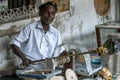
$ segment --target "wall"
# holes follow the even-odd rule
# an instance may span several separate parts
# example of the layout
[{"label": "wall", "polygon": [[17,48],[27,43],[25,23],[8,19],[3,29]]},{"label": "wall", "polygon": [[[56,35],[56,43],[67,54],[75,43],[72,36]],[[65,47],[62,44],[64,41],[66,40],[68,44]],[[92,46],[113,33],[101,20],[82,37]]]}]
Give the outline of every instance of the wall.
[{"label": "wall", "polygon": [[96,43],[95,26],[96,24],[100,24],[111,21],[115,19],[114,6],[114,2],[115,1],[111,0],[111,4],[110,4],[111,6],[109,11],[106,15],[102,16],[101,16],[97,14],[96,13],[94,6],[94,0],[71,0],[70,5],[71,8],[70,13],[70,17],[67,18],[64,17],[67,16],[65,15],[59,16],[56,18],[63,17],[65,18],[64,20],[60,21],[57,21],[58,20],[60,19],[57,19],[56,22],[56,25],[58,25],[58,29],[61,31],[64,42],[70,43],[74,43],[76,47],[83,46],[87,47],[88,48],[92,48],[96,47]]},{"label": "wall", "polygon": [[[88,49],[93,49],[97,47],[96,37],[95,30],[95,25],[114,20],[115,18],[114,0],[111,0],[111,6],[109,12],[104,16],[99,16],[96,12],[94,6],[94,0],[70,0],[70,11],[60,12],[62,13],[57,13],[57,15],[53,23],[53,24],[61,33],[62,38],[63,42],[64,43],[68,43],[65,46],[67,50],[71,48],[76,48],[74,49],[80,50],[80,47],[86,47]],[[17,21],[13,22],[6,23],[4,24],[0,24],[0,59],[0,70],[5,70],[9,68],[14,68],[14,65],[18,65],[19,60],[12,52],[9,47],[9,43],[12,38],[15,34],[21,30],[24,25],[33,21],[39,19],[39,17],[33,17],[35,18],[31,18]]]}]

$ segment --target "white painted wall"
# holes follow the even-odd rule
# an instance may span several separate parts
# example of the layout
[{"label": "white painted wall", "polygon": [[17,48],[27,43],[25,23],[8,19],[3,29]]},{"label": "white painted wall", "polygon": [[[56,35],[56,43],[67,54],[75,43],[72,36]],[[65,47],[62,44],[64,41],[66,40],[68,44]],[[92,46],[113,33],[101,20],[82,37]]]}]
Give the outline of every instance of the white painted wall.
[{"label": "white painted wall", "polygon": [[[71,0],[70,5],[71,9],[70,10],[70,17],[65,19],[62,21],[61,22],[57,21],[56,24],[57,25],[59,30],[60,30],[62,34],[61,34],[63,38],[63,41],[66,42],[75,43],[77,47],[82,46],[84,46],[88,48],[95,48],[97,41],[96,43],[95,27],[96,24],[101,24],[106,22],[113,21],[115,18],[114,0],[111,0],[111,6],[109,12],[105,15],[103,16],[98,15],[95,10],[94,5],[94,0]],[[109,19],[106,19],[106,15],[108,18]],[[63,15],[63,17],[65,16],[67,15]],[[61,15],[60,17],[62,17]],[[57,24],[58,23],[60,24]]]},{"label": "white painted wall", "polygon": [[[64,12],[58,13],[53,24],[61,33],[62,38],[64,43],[72,43],[71,45],[67,44],[67,46],[70,46],[65,49],[72,47],[70,48],[80,49],[80,47],[85,47],[89,49],[93,49],[97,47],[96,37],[95,30],[95,25],[114,20],[115,18],[114,0],[111,0],[111,6],[109,11],[104,17],[97,14],[96,13],[94,6],[94,0],[70,0],[70,11],[66,11]],[[0,70],[2,70],[8,68],[8,66],[12,66],[10,61],[11,59],[12,63],[13,63],[13,61],[17,60],[16,62],[20,61],[19,60],[7,47],[8,47],[9,42],[14,35],[6,35],[2,37],[0,37]],[[12,25],[16,25],[19,30],[26,24],[34,20],[30,18],[31,19],[22,20],[14,22],[12,22],[4,24],[0,24],[0,30],[5,30],[9,29]],[[38,20],[39,20],[39,17],[33,19]],[[106,17],[107,15],[109,19],[104,18]],[[18,64],[14,62],[14,65],[16,65]],[[7,60],[8,56],[10,58]],[[15,56],[15,58],[12,57]]]}]

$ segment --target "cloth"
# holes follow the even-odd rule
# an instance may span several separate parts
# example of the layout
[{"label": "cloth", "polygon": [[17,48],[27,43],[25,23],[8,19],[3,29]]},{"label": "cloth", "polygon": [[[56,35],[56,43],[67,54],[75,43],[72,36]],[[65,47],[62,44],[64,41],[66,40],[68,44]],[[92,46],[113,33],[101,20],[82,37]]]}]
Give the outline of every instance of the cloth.
[{"label": "cloth", "polygon": [[25,54],[28,59],[33,60],[38,60],[48,58],[59,56],[60,54],[64,49],[62,46],[60,50],[59,48],[59,53],[56,54],[55,52],[56,55],[54,55],[54,52],[57,47],[62,44],[61,35],[60,37],[60,32],[55,28],[51,25],[49,25],[49,31],[48,29],[47,33],[45,33],[42,26],[41,21],[36,21],[34,22],[29,24],[25,26],[21,32],[17,35],[15,37],[10,43],[10,44],[14,44],[19,47],[21,51]]}]

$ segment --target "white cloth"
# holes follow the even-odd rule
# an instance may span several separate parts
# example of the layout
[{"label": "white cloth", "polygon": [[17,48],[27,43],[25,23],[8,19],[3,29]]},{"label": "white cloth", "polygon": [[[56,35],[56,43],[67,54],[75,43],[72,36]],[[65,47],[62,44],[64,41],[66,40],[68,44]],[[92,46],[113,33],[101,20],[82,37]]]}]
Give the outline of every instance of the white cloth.
[{"label": "white cloth", "polygon": [[[36,21],[32,23],[25,26],[21,32],[16,36],[15,37],[10,43],[10,44],[14,44],[19,47],[21,51],[25,54],[28,59],[34,60],[38,60],[42,59],[49,58],[53,57],[54,55],[54,52],[57,47],[62,44],[61,37],[59,31],[52,26],[50,24],[49,29],[46,34],[44,33],[43,28],[41,22],[42,21]],[[60,54],[64,49],[62,46],[61,49],[58,54],[54,56],[58,56],[60,55]]]}]

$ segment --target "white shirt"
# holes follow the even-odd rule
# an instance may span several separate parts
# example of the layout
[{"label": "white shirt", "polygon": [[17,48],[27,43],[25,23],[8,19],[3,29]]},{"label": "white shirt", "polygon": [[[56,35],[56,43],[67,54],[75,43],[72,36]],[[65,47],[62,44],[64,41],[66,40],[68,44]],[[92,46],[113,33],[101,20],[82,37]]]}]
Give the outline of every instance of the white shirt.
[{"label": "white shirt", "polygon": [[45,35],[41,22],[42,21],[37,21],[35,22],[34,22],[25,26],[21,32],[16,36],[15,37],[10,43],[10,44],[14,44],[19,47],[21,51],[25,54],[28,59],[34,60],[38,60],[48,58],[59,56],[60,54],[64,49],[63,47],[60,48],[59,53],[55,54],[57,53],[54,54],[56,48],[60,46],[59,45],[63,44],[62,43],[61,38],[59,31],[52,26],[50,24],[49,29]]}]

